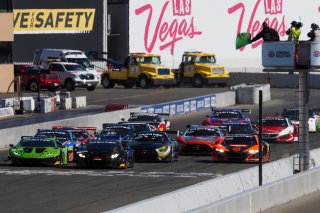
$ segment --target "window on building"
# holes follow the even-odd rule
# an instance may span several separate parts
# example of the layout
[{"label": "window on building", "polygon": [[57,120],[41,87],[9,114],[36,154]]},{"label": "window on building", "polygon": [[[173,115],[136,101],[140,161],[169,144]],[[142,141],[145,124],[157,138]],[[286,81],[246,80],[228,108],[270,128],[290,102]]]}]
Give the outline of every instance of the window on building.
[{"label": "window on building", "polygon": [[0,64],[2,64],[13,63],[12,52],[12,42],[0,42]]},{"label": "window on building", "polygon": [[12,0],[0,0],[0,12],[12,12]]}]

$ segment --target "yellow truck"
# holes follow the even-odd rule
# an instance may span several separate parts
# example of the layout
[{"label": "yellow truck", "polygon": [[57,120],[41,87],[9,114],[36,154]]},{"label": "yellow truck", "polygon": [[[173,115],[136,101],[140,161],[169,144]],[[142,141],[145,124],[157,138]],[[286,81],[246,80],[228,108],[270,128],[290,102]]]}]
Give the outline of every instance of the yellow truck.
[{"label": "yellow truck", "polygon": [[[119,85],[124,85],[125,88],[131,88],[135,85],[142,88],[147,88],[151,86],[161,86],[170,87],[176,85],[176,81],[175,76],[173,70],[169,67],[161,65],[160,55],[144,53],[130,53],[127,57],[124,63],[119,66],[117,63],[118,69],[111,68],[104,72],[101,76],[101,85],[105,88],[112,88],[115,84]],[[112,68],[112,64],[107,64],[111,65]]]},{"label": "yellow truck", "polygon": [[216,64],[216,59],[215,54],[206,53],[200,52],[184,52],[180,66],[178,72],[176,73],[176,77],[178,81],[178,84],[191,84],[195,87],[201,87],[204,85],[217,85],[222,87],[226,86],[227,82],[229,78],[229,72],[224,66]]}]

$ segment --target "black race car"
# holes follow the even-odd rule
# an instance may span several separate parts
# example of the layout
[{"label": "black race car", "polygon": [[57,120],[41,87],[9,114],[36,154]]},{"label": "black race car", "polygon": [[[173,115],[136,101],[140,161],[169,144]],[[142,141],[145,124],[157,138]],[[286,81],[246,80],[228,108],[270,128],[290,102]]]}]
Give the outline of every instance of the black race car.
[{"label": "black race car", "polygon": [[81,144],[75,152],[75,161],[78,167],[95,166],[105,166],[113,168],[132,168],[134,165],[134,150],[129,147],[125,144],[117,140],[115,141],[106,140],[97,138],[97,139],[90,140],[85,144]]},{"label": "black race car", "polygon": [[147,123],[153,126],[159,131],[168,131],[170,128],[170,121],[169,121],[163,117],[165,116],[169,116],[169,114],[160,113],[162,114],[150,113],[141,112],[139,113],[130,113],[130,117],[128,120],[128,122],[134,122]]},{"label": "black race car", "polygon": [[135,151],[135,161],[165,161],[169,162],[177,160],[179,156],[179,147],[177,141],[172,140],[166,133],[162,132],[147,131],[147,132],[136,133],[132,141],[127,144]]}]

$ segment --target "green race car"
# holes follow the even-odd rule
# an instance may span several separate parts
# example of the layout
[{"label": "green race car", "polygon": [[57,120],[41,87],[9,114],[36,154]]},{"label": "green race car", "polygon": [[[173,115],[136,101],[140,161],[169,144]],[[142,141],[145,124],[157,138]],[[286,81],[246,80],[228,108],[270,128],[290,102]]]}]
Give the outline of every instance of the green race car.
[{"label": "green race car", "polygon": [[40,164],[52,166],[52,165],[56,166],[60,166],[67,165],[68,161],[67,156],[67,150],[68,148],[64,146],[53,138],[26,137],[22,137],[19,143],[15,146],[11,143],[9,149],[8,158],[12,163],[13,165],[34,164]]}]

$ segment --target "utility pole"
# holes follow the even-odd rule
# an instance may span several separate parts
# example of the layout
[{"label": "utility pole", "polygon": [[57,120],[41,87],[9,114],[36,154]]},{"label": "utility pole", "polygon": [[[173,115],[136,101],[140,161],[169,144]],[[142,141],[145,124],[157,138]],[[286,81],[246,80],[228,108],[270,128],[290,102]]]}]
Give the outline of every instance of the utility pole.
[{"label": "utility pole", "polygon": [[299,100],[299,138],[298,142],[299,146],[298,148],[299,158],[299,171],[305,171],[309,169],[309,162],[310,156],[309,149],[310,151],[309,142],[309,130],[308,126],[309,110],[309,89],[308,82],[309,70],[299,70],[299,91],[298,89],[299,96],[298,94]]}]

